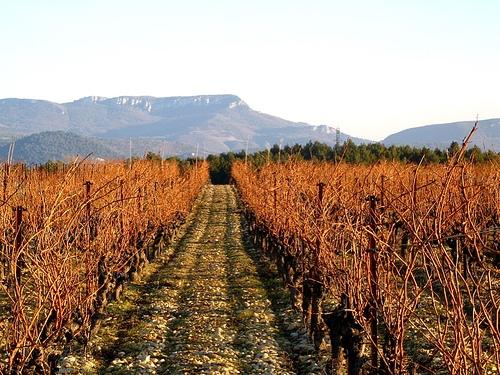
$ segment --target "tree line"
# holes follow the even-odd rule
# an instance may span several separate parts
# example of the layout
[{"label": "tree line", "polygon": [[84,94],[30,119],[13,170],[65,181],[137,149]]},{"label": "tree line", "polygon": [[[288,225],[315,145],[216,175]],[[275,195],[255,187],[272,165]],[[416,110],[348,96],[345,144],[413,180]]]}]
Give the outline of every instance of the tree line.
[{"label": "tree line", "polygon": [[[309,160],[339,162],[344,162],[350,164],[374,164],[381,161],[396,161],[417,164],[436,164],[445,163],[462,148],[458,142],[452,142],[448,148],[444,149],[423,147],[401,146],[388,146],[378,143],[356,145],[349,139],[341,145],[330,146],[324,143],[311,141],[304,145],[297,144],[290,146],[281,147],[276,144],[266,150],[259,151],[251,154],[246,154],[245,151],[223,153],[216,155],[209,155],[207,159],[210,166],[210,174],[213,183],[229,183],[231,165],[236,160],[246,160],[256,166],[261,166],[271,162],[287,161],[291,158],[298,160]],[[466,150],[464,158],[472,163],[479,164],[494,162],[500,162],[500,154],[490,150],[484,151],[475,145]]]}]

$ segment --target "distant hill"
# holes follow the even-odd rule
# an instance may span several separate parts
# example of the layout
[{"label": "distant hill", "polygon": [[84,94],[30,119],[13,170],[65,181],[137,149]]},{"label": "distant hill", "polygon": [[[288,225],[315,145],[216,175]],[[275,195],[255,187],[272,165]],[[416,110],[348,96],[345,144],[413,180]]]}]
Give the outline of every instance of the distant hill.
[{"label": "distant hill", "polygon": [[[389,136],[380,142],[387,146],[394,145],[426,146],[432,148],[446,148],[454,141],[461,144],[464,138],[468,135],[474,124],[474,121],[459,122],[430,125],[407,129]],[[500,118],[494,119],[480,120],[478,127],[471,141],[471,145],[476,145],[484,150],[490,150],[500,152]]]},{"label": "distant hill", "polygon": [[[81,158],[85,157],[91,153],[91,159],[101,158],[106,159],[118,158],[119,154],[101,142],[101,141],[61,131],[54,131],[50,132],[43,132],[27,136],[19,139],[15,142],[13,158],[14,162],[22,161],[28,164],[39,164],[44,163],[49,160],[62,160],[66,161],[73,160],[77,155]],[[9,148],[9,143],[0,147],[0,157],[3,161],[7,159]]]},{"label": "distant hill", "polygon": [[[326,125],[316,126],[293,122],[252,110],[243,100],[233,95],[204,95],[188,97],[173,97],[159,98],[147,96],[134,97],[124,96],[114,98],[88,97],[62,104],[30,99],[0,99],[0,143],[2,136],[5,141],[11,138],[43,131],[63,130],[86,136],[101,137],[109,140],[132,139],[138,147],[152,140],[163,140],[176,145],[180,152],[191,152],[194,147],[206,153],[216,153],[247,148],[251,150],[262,149],[274,144],[287,144],[304,143],[310,140],[334,144],[336,140],[335,129]],[[370,142],[340,133],[340,143],[350,137],[355,143]]]},{"label": "distant hill", "polygon": [[[22,99],[0,99],[0,146],[24,136],[47,131],[65,131],[87,137],[119,156],[128,156],[131,138],[133,155],[141,155],[150,150],[167,156],[174,155],[188,156],[196,154],[201,155],[246,149],[251,152],[267,148],[275,144],[288,145],[317,141],[333,145],[337,139],[336,129],[326,125],[313,126],[305,123],[294,122],[253,110],[236,95],[201,95],[184,97],[123,96],[112,98],[92,96],[61,104],[42,100]],[[382,141],[386,145],[407,145],[444,148],[454,141],[460,143],[473,126],[472,120],[454,123],[431,125],[408,129],[389,136]],[[500,151],[500,119],[481,120],[472,142],[482,148]],[[339,143],[349,138],[356,144],[372,142],[368,140],[352,137],[344,133],[339,133]],[[79,149],[63,151],[68,154],[80,153]],[[73,146],[78,147],[73,138]]]}]

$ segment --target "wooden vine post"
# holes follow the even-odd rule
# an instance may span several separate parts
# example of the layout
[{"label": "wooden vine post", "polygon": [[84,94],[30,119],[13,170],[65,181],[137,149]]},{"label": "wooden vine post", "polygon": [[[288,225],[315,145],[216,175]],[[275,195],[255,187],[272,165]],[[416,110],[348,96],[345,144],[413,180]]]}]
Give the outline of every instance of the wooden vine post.
[{"label": "wooden vine post", "polygon": [[21,278],[23,266],[23,258],[21,252],[22,241],[23,241],[22,233],[23,213],[24,209],[22,206],[18,206],[13,208],[14,214],[14,222],[15,226],[14,228],[15,232],[14,245],[14,250],[13,255],[16,260],[15,272],[15,276],[14,278],[17,286],[20,286],[21,282]]},{"label": "wooden vine post", "polygon": [[123,189],[124,181],[122,178],[120,181],[120,187],[119,191],[120,197],[120,210],[119,214],[120,222],[120,232],[123,239],[124,231],[124,223],[123,219],[124,203],[124,196]]},{"label": "wooden vine post", "polygon": [[88,222],[90,223],[91,213],[91,205],[90,201],[91,189],[91,185],[92,185],[91,181],[85,181],[84,185],[85,187],[85,199],[86,205],[85,203],[86,217]]},{"label": "wooden vine post", "polygon": [[323,337],[323,333],[321,328],[319,325],[319,319],[321,312],[320,306],[323,293],[323,285],[321,281],[321,274],[319,270],[319,258],[321,250],[321,241],[320,237],[321,233],[322,223],[323,198],[325,185],[322,181],[317,184],[318,190],[318,203],[317,207],[316,218],[318,229],[318,235],[316,240],[313,258],[312,271],[310,276],[311,280],[312,293],[311,306],[311,320],[310,324],[314,347],[315,346],[318,350]]},{"label": "wooden vine post", "polygon": [[385,211],[385,182],[387,177],[384,175],[382,175],[381,178],[381,193],[380,204],[383,210],[384,209]]},{"label": "wooden vine post", "polygon": [[377,225],[376,220],[376,209],[378,198],[371,194],[367,199],[369,202],[369,224],[371,231],[369,235],[368,262],[368,276],[369,294],[369,312],[368,316],[370,321],[370,332],[371,344],[370,359],[372,370],[372,374],[378,374],[378,326],[377,311],[378,289],[377,259],[375,234]]},{"label": "wooden vine post", "polygon": [[157,213],[157,187],[158,183],[156,180],[154,183],[153,204],[154,210],[155,217]]},{"label": "wooden vine post", "polygon": [[5,164],[4,165],[3,187],[3,202],[6,202],[7,200],[7,195],[8,183],[9,177],[10,167],[8,163],[7,163]]},{"label": "wooden vine post", "polygon": [[92,182],[90,181],[85,181],[84,185],[85,187],[85,212],[87,225],[88,229],[89,243],[97,236],[97,225],[94,223],[92,223],[92,214],[91,209],[92,211],[91,202],[91,190]]},{"label": "wooden vine post", "polygon": [[142,201],[142,189],[140,186],[138,189],[138,193],[137,206],[138,212],[141,212],[142,210],[141,199]]},{"label": "wooden vine post", "polygon": [[277,215],[277,183],[276,172],[273,172],[273,204],[274,216],[276,219]]}]

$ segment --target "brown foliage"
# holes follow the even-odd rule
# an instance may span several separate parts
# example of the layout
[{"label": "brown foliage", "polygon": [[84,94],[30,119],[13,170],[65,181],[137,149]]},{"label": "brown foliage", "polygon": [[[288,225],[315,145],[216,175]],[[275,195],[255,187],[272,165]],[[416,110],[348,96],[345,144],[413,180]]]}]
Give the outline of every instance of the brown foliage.
[{"label": "brown foliage", "polygon": [[[121,163],[89,164],[81,163],[63,167],[58,171],[48,171],[42,168],[28,169],[21,165],[4,168],[4,200],[0,206],[2,274],[2,285],[0,291],[0,316],[3,320],[0,344],[6,348],[7,362],[1,365],[0,372],[21,373],[30,369],[38,373],[48,373],[63,345],[74,338],[84,342],[89,336],[108,300],[118,296],[123,283],[136,277],[141,268],[160,251],[189,211],[194,200],[208,177],[208,168],[204,163],[182,172],[176,163],[137,161],[132,166]],[[22,225],[17,229],[13,214],[13,207],[16,211],[22,206]]]},{"label": "brown foliage", "polygon": [[[365,342],[372,346],[372,361],[363,366],[369,369],[376,365],[379,372],[390,374],[406,374],[416,365],[418,373],[480,374],[485,369],[500,368],[500,332],[499,328],[500,284],[499,260],[500,176],[498,165],[480,167],[461,163],[457,158],[448,165],[420,166],[392,163],[382,163],[371,167],[293,161],[281,164],[271,164],[257,171],[243,163],[234,164],[232,172],[254,227],[267,234],[267,242],[279,243],[274,248],[280,269],[301,277],[284,277],[294,292],[301,291],[313,273],[323,287],[320,301],[333,301],[338,306],[326,317],[330,320],[340,317],[342,311],[352,314],[356,324],[363,328]],[[318,195],[318,183],[326,184],[321,199]],[[331,348],[335,357],[339,348]],[[353,323],[351,331],[358,331]]]}]

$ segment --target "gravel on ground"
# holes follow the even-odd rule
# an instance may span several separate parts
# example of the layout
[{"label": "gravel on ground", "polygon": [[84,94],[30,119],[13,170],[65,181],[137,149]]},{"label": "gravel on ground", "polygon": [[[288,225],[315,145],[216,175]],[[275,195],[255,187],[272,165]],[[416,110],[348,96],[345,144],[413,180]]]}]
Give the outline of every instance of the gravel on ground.
[{"label": "gravel on ground", "polygon": [[147,266],[139,281],[129,284],[120,300],[109,305],[99,329],[86,347],[73,347],[60,361],[59,373],[86,374],[319,374],[323,373],[303,328],[300,315],[291,309],[290,299],[279,278],[249,241],[234,189],[228,185],[209,185],[204,189],[195,208],[186,223],[182,234],[156,261]]}]

